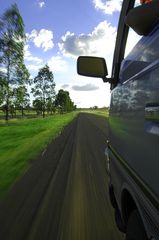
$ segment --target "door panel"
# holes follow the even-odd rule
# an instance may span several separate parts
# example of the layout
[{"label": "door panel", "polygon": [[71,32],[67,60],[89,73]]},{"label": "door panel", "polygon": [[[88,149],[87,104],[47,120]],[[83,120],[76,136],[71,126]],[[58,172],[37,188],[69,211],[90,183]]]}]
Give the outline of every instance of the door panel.
[{"label": "door panel", "polygon": [[[110,143],[118,153],[133,169],[150,188],[153,191],[157,194],[159,194],[158,172],[159,166],[159,136],[154,130],[154,126],[159,129],[159,118],[158,114],[159,98],[159,62],[157,62],[141,73],[140,73],[123,83],[118,85],[112,92],[112,97],[110,111]],[[150,125],[153,129],[153,131],[148,130],[148,126],[150,129]],[[155,104],[157,108],[153,108]]]}]

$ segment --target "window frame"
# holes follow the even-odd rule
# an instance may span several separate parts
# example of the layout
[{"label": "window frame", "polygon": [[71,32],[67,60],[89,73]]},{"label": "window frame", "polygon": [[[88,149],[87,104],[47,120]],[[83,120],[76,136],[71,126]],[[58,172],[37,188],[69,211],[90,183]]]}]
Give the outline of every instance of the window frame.
[{"label": "window frame", "polygon": [[111,77],[113,80],[111,84],[111,90],[117,86],[119,79],[119,75],[121,63],[124,58],[125,50],[128,34],[129,28],[125,23],[125,17],[127,14],[129,10],[133,8],[135,4],[135,0],[124,0],[123,2],[118,26],[117,35],[115,47],[113,60],[112,71]]}]

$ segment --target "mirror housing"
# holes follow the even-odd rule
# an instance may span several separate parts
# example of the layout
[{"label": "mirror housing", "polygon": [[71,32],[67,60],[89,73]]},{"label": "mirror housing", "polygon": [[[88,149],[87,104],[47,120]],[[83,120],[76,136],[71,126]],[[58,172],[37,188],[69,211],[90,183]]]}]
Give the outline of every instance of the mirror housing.
[{"label": "mirror housing", "polygon": [[95,57],[87,56],[79,56],[77,60],[77,73],[80,75],[91,77],[102,78],[104,82],[109,82],[110,80],[111,79],[105,77],[109,74],[108,73],[106,63],[104,58]]},{"label": "mirror housing", "polygon": [[153,0],[152,2],[145,4],[143,4],[134,8],[129,11],[125,19],[125,23],[134,30],[137,34],[146,36],[147,35],[149,34],[155,25],[157,21],[158,19],[159,21],[159,0]]}]

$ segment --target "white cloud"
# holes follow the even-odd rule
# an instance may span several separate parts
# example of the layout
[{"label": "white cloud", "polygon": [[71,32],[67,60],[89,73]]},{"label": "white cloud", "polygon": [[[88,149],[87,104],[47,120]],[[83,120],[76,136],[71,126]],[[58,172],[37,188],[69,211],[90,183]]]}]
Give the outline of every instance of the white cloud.
[{"label": "white cloud", "polygon": [[39,1],[38,4],[40,8],[44,7],[45,6],[45,2],[43,1]]},{"label": "white cloud", "polygon": [[105,58],[107,62],[108,68],[110,70],[112,62],[112,59],[114,50],[116,35],[116,27],[114,27],[109,23],[106,21],[102,21],[104,22],[101,22],[96,26],[92,32],[93,33],[76,35],[73,33],[67,32],[61,39],[61,43],[58,44],[60,50],[64,56],[70,57],[77,58],[77,56],[82,55],[99,56]]},{"label": "white cloud", "polygon": [[48,62],[48,64],[50,68],[51,71],[56,72],[66,72],[67,70],[67,64],[65,60],[60,56],[53,56]]},{"label": "white cloud", "polygon": [[69,88],[70,85],[68,84],[64,84],[60,87],[63,89],[65,89]]},{"label": "white cloud", "polygon": [[43,62],[44,61],[40,58],[36,57],[32,55],[29,49],[30,47],[27,43],[24,47],[24,57],[25,61],[33,62],[37,64],[39,64]]},{"label": "white cloud", "polygon": [[24,56],[27,57],[31,55],[30,51],[29,50],[30,47],[27,43],[24,47]]},{"label": "white cloud", "polygon": [[34,72],[38,72],[39,70],[40,69],[45,66],[43,64],[39,65],[31,64],[27,64],[27,67],[29,71]]},{"label": "white cloud", "polygon": [[76,57],[80,55],[105,55],[111,52],[112,54],[112,50],[111,48],[112,44],[114,47],[116,32],[116,27],[111,26],[111,24],[106,21],[102,21],[97,27],[95,27],[91,34],[81,34],[78,36],[73,33],[68,32],[61,38],[62,42],[58,44],[60,49],[63,54],[63,55],[68,56]]},{"label": "white cloud", "polygon": [[93,0],[94,5],[96,9],[102,10],[105,14],[113,14],[115,12],[119,12],[121,9],[121,7],[123,0]]},{"label": "white cloud", "polygon": [[33,29],[31,33],[32,34],[27,34],[28,40],[32,41],[35,45],[35,46],[39,48],[41,47],[44,51],[45,53],[48,50],[53,48],[54,47],[53,38],[53,32],[49,30],[45,29],[42,29],[38,31],[39,30]]},{"label": "white cloud", "polygon": [[24,47],[24,58],[26,66],[27,67],[29,71],[33,72],[37,72],[43,65],[43,61],[42,59],[32,55],[31,51],[30,53],[30,48],[29,44],[26,44]]},{"label": "white cloud", "polygon": [[33,79],[34,78],[33,75],[30,74],[30,79]]},{"label": "white cloud", "polygon": [[38,64],[42,63],[43,61],[43,60],[37,57],[33,56],[27,56],[29,57],[25,57],[26,62],[27,61],[36,62]]},{"label": "white cloud", "polygon": [[3,73],[7,73],[7,69],[3,67],[0,67],[0,71]]},{"label": "white cloud", "polygon": [[[99,88],[95,90],[97,91],[80,91],[76,91],[72,89],[69,90],[71,99],[79,106],[77,107],[89,107],[97,105],[97,106],[101,107],[105,106],[109,106],[110,100],[110,86],[107,84],[101,83],[103,82],[99,80],[99,81],[95,83],[98,85],[94,85]],[[84,84],[87,85],[89,84]]]},{"label": "white cloud", "polygon": [[89,83],[88,84],[82,85],[73,85],[72,88],[73,90],[78,91],[94,91],[99,89],[99,87],[93,84]]}]

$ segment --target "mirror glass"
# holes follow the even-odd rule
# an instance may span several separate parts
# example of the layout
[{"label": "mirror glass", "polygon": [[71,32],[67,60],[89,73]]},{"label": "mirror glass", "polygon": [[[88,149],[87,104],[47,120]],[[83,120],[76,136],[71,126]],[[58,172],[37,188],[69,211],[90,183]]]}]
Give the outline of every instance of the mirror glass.
[{"label": "mirror glass", "polygon": [[103,58],[96,57],[80,56],[77,61],[77,70],[78,74],[91,77],[105,78],[108,75],[107,70],[105,59]]}]

